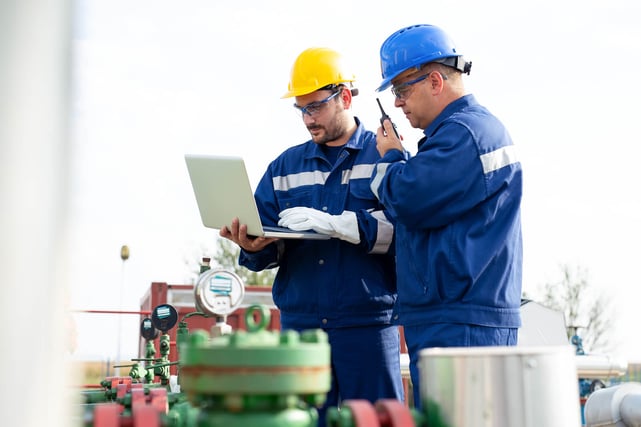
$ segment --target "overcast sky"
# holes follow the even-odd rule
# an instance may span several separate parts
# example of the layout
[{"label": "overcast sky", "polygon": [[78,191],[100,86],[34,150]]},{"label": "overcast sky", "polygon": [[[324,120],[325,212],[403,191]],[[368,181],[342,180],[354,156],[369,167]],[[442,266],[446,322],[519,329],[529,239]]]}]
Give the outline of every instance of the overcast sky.
[{"label": "overcast sky", "polygon": [[[245,155],[254,186],[270,161],[286,147],[308,140],[308,135],[290,100],[283,100],[292,63],[300,52],[310,46],[327,46],[343,52],[353,64],[360,92],[352,108],[365,125],[375,131],[378,124],[377,95],[396,124],[409,150],[414,153],[419,134],[394,107],[390,93],[374,93],[380,81],[379,48],[386,37],[401,27],[425,22],[445,29],[474,68],[465,79],[467,90],[506,124],[519,150],[524,170],[523,228],[524,234],[524,290],[533,296],[544,283],[560,280],[560,265],[584,268],[593,291],[586,299],[609,294],[614,355],[641,362],[641,340],[636,339],[640,278],[637,268],[641,235],[641,171],[633,154],[641,141],[637,129],[641,83],[636,74],[641,65],[641,3],[634,0],[517,2],[505,0],[442,2],[372,2],[329,0],[319,3],[251,0],[242,2],[142,0],[77,0],[74,31],[73,100],[72,241],[74,252],[70,297],[73,309],[114,309],[137,310],[151,282],[188,283],[190,272],[184,260],[192,260],[205,248],[212,248],[218,232],[202,227],[182,156],[187,152]],[[116,356],[116,320],[111,316],[75,313],[80,335],[75,358],[112,358]],[[136,357],[139,318],[130,315],[123,323],[122,358]],[[124,263],[120,258],[120,246],[129,245],[132,256]]]}]

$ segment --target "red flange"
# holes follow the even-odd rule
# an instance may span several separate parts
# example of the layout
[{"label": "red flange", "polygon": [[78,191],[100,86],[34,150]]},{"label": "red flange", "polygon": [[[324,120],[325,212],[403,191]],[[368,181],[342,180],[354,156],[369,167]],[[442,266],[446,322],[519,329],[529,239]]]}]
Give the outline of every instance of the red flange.
[{"label": "red flange", "polygon": [[121,408],[119,404],[113,403],[97,404],[93,410],[93,427],[120,427],[120,416]]},{"label": "red flange", "polygon": [[146,400],[147,400],[144,389],[132,389],[131,392],[131,406],[133,411],[138,406],[142,406],[146,405]]},{"label": "red flange", "polygon": [[415,423],[410,410],[400,401],[393,399],[381,399],[375,402],[375,406],[380,422],[380,427],[415,427]]},{"label": "red flange", "polygon": [[161,427],[160,416],[158,411],[153,406],[145,405],[140,405],[134,410],[133,415],[133,427]]},{"label": "red flange", "polygon": [[352,400],[347,400],[343,402],[342,406],[347,407],[351,410],[351,412],[355,427],[381,427],[376,410],[372,404],[366,400],[354,399]]},{"label": "red flange", "polygon": [[117,387],[117,392],[116,397],[119,399],[124,399],[129,390],[128,389],[128,385],[126,384],[118,384]]},{"label": "red flange", "polygon": [[168,412],[169,408],[167,393],[167,390],[164,388],[155,388],[150,390],[151,405],[157,412],[166,414]]}]

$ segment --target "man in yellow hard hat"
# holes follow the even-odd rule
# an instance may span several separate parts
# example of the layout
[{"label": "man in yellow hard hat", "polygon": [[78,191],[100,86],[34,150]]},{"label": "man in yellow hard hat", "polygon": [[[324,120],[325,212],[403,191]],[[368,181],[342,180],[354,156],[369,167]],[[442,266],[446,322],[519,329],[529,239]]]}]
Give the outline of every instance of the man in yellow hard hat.
[{"label": "man in yellow hard hat", "polygon": [[246,228],[235,219],[230,228],[221,229],[220,235],[235,242],[242,248],[239,263],[253,271],[279,267],[273,286],[273,298],[280,311],[282,329],[299,330],[321,328],[327,332],[331,349],[332,385],[320,414],[319,425],[325,426],[325,409],[348,399],[366,399],[373,403],[382,398],[404,400],[399,358],[400,348],[399,329],[392,324],[392,309],[396,299],[394,248],[394,224],[369,188],[369,179],[380,156],[376,149],[376,135],[366,129],[350,110],[357,90],[353,88],[354,76],[338,52],[327,48],[310,48],[300,54],[293,65],[288,89],[283,98],[296,98],[294,104],[311,136],[309,140],[286,150],[270,163],[255,192],[255,196],[262,221],[266,225],[279,225],[295,230],[311,230],[331,236],[328,240],[305,240],[257,238],[247,235]]}]

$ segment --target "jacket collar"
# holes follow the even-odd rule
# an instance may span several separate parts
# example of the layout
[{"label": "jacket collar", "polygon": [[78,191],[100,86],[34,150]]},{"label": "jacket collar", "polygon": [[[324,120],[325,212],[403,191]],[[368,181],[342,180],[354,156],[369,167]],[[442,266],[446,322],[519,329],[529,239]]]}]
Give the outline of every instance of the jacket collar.
[{"label": "jacket collar", "polygon": [[455,113],[468,107],[478,105],[478,103],[475,98],[472,94],[467,94],[450,103],[445,108],[432,122],[424,131],[424,135],[428,137],[431,136],[442,123],[444,121]]},{"label": "jacket collar", "polygon": [[[360,120],[356,117],[354,117],[355,122],[356,120],[357,127],[355,131],[344,146],[342,147],[357,150],[362,150],[364,142],[364,138],[361,137],[366,130]],[[320,157],[324,158],[324,155],[319,145],[315,143],[311,140],[308,140],[305,152],[305,158],[311,158]]]}]

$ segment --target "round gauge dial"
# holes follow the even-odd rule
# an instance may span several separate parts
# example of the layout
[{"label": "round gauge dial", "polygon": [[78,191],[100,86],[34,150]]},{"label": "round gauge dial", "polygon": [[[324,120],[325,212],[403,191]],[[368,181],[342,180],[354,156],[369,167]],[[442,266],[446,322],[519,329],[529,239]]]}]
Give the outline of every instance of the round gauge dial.
[{"label": "round gauge dial", "polygon": [[149,341],[154,339],[158,337],[159,332],[154,326],[151,318],[144,318],[141,323],[140,328],[140,332],[143,338]]},{"label": "round gauge dial", "polygon": [[175,326],[178,320],[178,314],[175,308],[168,304],[162,304],[154,308],[151,319],[154,327],[159,330],[165,333]]},{"label": "round gauge dial", "polygon": [[234,311],[241,303],[244,297],[245,287],[239,276],[232,272],[224,270],[208,270],[199,276],[195,289],[195,299],[197,309],[211,315],[224,316]]}]

